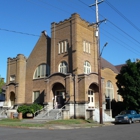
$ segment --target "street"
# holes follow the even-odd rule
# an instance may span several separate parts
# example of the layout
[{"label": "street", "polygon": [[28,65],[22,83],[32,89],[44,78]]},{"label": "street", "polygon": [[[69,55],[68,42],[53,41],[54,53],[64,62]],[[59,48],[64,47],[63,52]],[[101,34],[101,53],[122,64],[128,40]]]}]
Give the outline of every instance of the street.
[{"label": "street", "polygon": [[130,125],[128,124],[123,124],[108,126],[99,127],[91,128],[72,129],[60,130],[52,129],[53,130],[45,129],[24,129],[16,128],[0,127],[0,139],[3,140],[93,140],[91,139],[98,140],[118,140],[122,139],[135,140],[139,140],[140,138],[140,123],[135,123]]}]

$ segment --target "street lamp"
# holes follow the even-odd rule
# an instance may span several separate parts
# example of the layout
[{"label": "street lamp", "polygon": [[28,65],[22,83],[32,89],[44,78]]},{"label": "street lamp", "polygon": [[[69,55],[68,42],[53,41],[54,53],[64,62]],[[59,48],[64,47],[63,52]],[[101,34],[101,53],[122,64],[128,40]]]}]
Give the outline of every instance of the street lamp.
[{"label": "street lamp", "polygon": [[[98,85],[99,85],[99,113],[100,113],[100,124],[103,124],[102,91],[101,91],[101,57],[104,47],[106,47],[108,43],[106,42],[103,47],[100,54],[100,50],[98,45]],[[99,44],[98,44],[99,45]]]},{"label": "street lamp", "polygon": [[108,44],[108,42],[106,42],[103,47],[102,49],[99,57],[101,57],[102,53],[104,49],[104,46],[105,48]]}]

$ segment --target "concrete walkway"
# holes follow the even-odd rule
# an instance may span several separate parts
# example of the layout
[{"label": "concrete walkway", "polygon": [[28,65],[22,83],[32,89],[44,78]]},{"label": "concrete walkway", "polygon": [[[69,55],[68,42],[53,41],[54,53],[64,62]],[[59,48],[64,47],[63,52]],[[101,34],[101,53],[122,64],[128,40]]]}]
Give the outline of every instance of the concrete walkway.
[{"label": "concrete walkway", "polygon": [[77,124],[63,125],[59,124],[61,125],[57,124],[48,124],[44,127],[29,127],[29,129],[48,129],[52,130],[57,129],[77,129],[86,128],[101,127],[114,125],[114,123],[110,122],[106,122],[103,124],[97,124],[99,123],[95,124],[90,123],[92,124],[88,123],[90,124]]}]

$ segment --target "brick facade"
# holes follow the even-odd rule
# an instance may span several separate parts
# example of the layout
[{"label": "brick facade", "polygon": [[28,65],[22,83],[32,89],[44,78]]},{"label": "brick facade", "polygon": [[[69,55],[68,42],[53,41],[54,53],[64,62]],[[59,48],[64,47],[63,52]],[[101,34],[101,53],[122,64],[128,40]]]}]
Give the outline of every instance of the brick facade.
[{"label": "brick facade", "polygon": [[[86,108],[88,108],[89,102],[89,97],[88,95],[90,91],[94,93],[94,108],[99,106],[98,81],[98,68],[97,49],[95,33],[96,28],[94,26],[90,27],[88,22],[84,20],[77,14],[72,14],[70,18],[65,20],[58,23],[53,22],[51,25],[51,38],[47,36],[45,30],[42,34],[30,55],[27,60],[23,55],[18,55],[15,59],[8,58],[7,71],[7,85],[6,96],[7,101],[12,99],[11,94],[15,97],[13,102],[18,105],[19,104],[32,104],[34,101],[34,97],[33,95],[35,91],[39,91],[41,97],[40,102],[42,104],[48,104],[52,109],[55,105],[54,99],[60,100],[57,102],[62,104],[61,108],[64,104],[70,111],[71,118],[74,115],[73,106],[75,106],[76,112],[77,117],[84,117]],[[103,66],[101,70],[102,84],[103,102],[105,102],[105,89],[107,81],[111,81],[114,89],[114,97],[117,101],[117,92],[116,81],[115,77],[118,72],[113,70],[109,67]],[[44,78],[39,77],[34,79],[36,69],[42,64],[48,65],[49,70]],[[60,62],[66,62],[68,67],[67,73],[63,73],[59,72]],[[91,71],[88,75],[84,73],[84,64],[86,61],[90,63],[91,67]],[[85,51],[83,47],[83,42],[86,42],[89,48]],[[10,76],[15,76],[15,80],[10,81]],[[111,67],[115,67],[113,65],[109,64]],[[92,95],[91,98],[93,100]]]}]

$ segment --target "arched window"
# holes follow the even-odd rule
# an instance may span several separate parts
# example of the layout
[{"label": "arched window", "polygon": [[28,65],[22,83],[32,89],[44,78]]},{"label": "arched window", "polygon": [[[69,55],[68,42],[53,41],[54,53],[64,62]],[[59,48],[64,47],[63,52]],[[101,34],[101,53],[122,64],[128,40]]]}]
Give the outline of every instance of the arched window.
[{"label": "arched window", "polygon": [[106,93],[105,93],[107,98],[111,99],[110,100],[114,99],[114,89],[112,84],[111,81],[107,81],[106,86]]},{"label": "arched window", "polygon": [[49,68],[46,64],[43,64],[39,65],[36,69],[34,73],[34,75],[33,79],[43,78],[47,76],[48,73],[49,75]]},{"label": "arched window", "polygon": [[91,66],[89,62],[87,61],[85,61],[84,64],[84,73],[87,74],[91,73]]},{"label": "arched window", "polygon": [[68,66],[66,62],[64,61],[59,64],[59,68],[58,71],[62,73],[67,73]]}]

